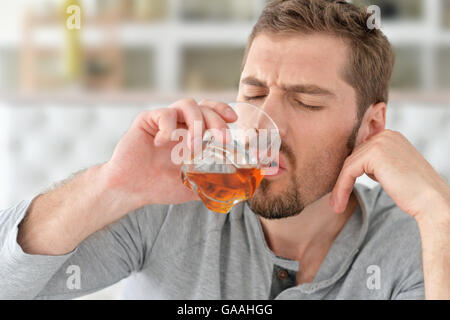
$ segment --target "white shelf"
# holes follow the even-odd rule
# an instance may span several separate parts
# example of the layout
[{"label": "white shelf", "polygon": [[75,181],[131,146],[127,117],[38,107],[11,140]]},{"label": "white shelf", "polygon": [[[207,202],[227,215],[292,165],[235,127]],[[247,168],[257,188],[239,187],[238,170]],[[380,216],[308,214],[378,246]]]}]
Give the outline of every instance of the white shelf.
[{"label": "white shelf", "polygon": [[148,43],[147,44],[151,45],[169,41],[181,45],[245,45],[253,24],[251,23],[212,23],[207,22],[203,23],[171,23],[156,25],[148,27],[142,27],[134,25],[124,25],[120,30],[120,39],[123,43],[131,45]]},{"label": "white shelf", "polygon": [[[149,23],[123,23],[116,27],[117,41],[126,48],[138,47],[151,49],[154,53],[157,90],[164,92],[177,91],[182,67],[181,58],[184,48],[197,46],[214,47],[220,46],[233,47],[244,47],[255,21],[215,22],[191,22],[183,20],[180,10],[182,0],[168,0],[170,9],[167,19],[161,22]],[[395,47],[414,47],[419,49],[421,57],[419,62],[421,66],[421,80],[423,88],[432,88],[437,80],[437,67],[435,61],[436,52],[442,47],[450,47],[450,29],[444,29],[441,24],[442,0],[426,0],[424,4],[424,13],[422,19],[416,21],[382,22],[382,29]],[[46,27],[36,31],[35,41],[40,44],[48,46],[60,46],[64,43],[62,31],[55,27]],[[18,49],[22,43],[18,32],[7,32],[3,29],[0,33],[0,48]],[[82,35],[87,45],[96,45],[102,42],[103,38],[102,33],[93,26],[85,25],[82,31]],[[266,0],[252,0],[253,4],[253,16],[257,17],[264,6]]]},{"label": "white shelf", "polygon": [[[113,28],[117,35],[117,41],[124,46],[140,46],[151,47],[164,44],[168,42],[175,43],[179,45],[234,45],[245,46],[246,42],[251,30],[253,23],[249,22],[241,23],[214,23],[207,22],[203,23],[174,23],[140,24],[125,23]],[[46,27],[34,31],[33,37],[34,43],[43,46],[58,47],[64,44],[64,31],[59,27]],[[84,43],[89,46],[101,43],[104,39],[104,29],[93,27],[86,27],[81,34]],[[19,41],[10,37],[1,38],[0,46],[4,47],[19,46]]]},{"label": "white shelf", "polygon": [[[170,41],[182,46],[188,45],[211,46],[219,45],[230,46],[245,46],[247,40],[253,26],[253,22],[239,23],[164,23],[147,25],[133,24],[123,24],[115,28],[117,32],[117,41],[126,47],[142,46],[154,47]],[[402,23],[400,24],[386,24],[382,29],[393,45],[398,46],[414,45],[418,47],[431,46],[450,46],[450,29],[432,33],[421,23]],[[55,47],[63,44],[63,31],[56,27],[52,28],[48,27],[35,31],[35,43],[41,45]],[[81,34],[86,45],[96,45],[104,39],[103,33],[97,28],[88,28]],[[6,35],[0,36],[0,47],[9,48],[18,48],[21,42],[14,37]]]}]

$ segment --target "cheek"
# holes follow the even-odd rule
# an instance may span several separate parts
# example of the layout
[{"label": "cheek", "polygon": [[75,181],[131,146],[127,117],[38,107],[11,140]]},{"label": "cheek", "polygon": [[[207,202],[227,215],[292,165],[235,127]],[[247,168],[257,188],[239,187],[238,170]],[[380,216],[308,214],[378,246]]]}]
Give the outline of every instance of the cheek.
[{"label": "cheek", "polygon": [[[353,123],[344,123],[344,121],[336,121],[325,115],[316,119],[309,119],[297,120],[295,125],[290,126],[291,137],[287,139],[286,143],[290,145],[293,149],[299,164],[303,163],[326,162],[340,161],[343,154],[347,152],[346,147],[348,138],[353,128]],[[335,160],[331,158],[340,158]]]},{"label": "cheek", "polygon": [[290,132],[292,132],[296,139],[294,139],[302,144],[323,146],[330,145],[334,145],[339,141],[346,139],[353,128],[354,122],[347,119],[340,119],[330,114],[326,114],[325,112],[318,112],[316,116],[299,118],[290,125]]}]

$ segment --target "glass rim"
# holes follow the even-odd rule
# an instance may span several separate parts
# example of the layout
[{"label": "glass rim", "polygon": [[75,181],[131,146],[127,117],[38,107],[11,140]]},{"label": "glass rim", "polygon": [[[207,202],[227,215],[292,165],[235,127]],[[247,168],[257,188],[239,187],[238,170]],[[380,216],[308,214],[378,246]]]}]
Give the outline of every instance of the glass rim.
[{"label": "glass rim", "polygon": [[[250,103],[243,101],[234,101],[236,102],[231,102],[227,104],[231,107],[232,107],[232,109],[236,111],[236,106],[239,104],[244,104],[256,109],[267,117],[270,121],[278,133],[279,136],[279,129],[277,125],[273,119],[261,108]],[[235,123],[237,120],[234,122],[231,123]],[[280,139],[281,141],[281,136]]]}]

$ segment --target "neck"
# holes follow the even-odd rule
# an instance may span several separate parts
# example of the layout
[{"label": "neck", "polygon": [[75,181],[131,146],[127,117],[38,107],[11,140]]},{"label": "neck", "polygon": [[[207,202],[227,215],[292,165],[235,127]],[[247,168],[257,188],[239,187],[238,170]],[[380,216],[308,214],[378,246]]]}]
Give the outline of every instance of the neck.
[{"label": "neck", "polygon": [[267,244],[276,255],[293,260],[301,261],[305,254],[309,250],[324,249],[328,249],[356,208],[357,202],[355,195],[352,193],[347,207],[344,213],[340,214],[334,213],[329,203],[330,194],[328,194],[306,207],[301,213],[295,216],[276,220],[270,220],[260,217],[259,218],[261,222]]}]

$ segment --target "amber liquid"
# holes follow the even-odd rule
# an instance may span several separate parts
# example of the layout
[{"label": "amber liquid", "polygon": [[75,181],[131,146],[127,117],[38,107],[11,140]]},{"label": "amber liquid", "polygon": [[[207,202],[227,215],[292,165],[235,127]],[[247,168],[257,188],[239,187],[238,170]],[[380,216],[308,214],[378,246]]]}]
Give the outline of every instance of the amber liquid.
[{"label": "amber liquid", "polygon": [[[256,189],[259,185],[263,177],[259,168],[236,168],[236,173],[213,173],[191,172],[186,173],[190,181],[196,185],[198,189],[197,193],[203,201],[207,208],[215,212],[222,213],[228,213],[234,205],[239,202],[244,201],[252,197]],[[193,188],[182,172],[182,178],[185,185],[191,189]],[[223,202],[211,200],[216,199]]]}]

